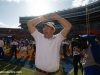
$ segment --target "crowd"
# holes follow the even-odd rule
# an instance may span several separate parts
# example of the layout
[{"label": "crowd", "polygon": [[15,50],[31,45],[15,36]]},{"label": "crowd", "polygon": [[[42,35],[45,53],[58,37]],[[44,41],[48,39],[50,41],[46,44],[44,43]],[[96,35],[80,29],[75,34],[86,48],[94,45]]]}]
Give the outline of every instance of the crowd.
[{"label": "crowd", "polygon": [[[31,63],[32,61],[34,64],[35,50],[35,41],[30,40],[26,39],[24,39],[18,40],[14,38],[9,40],[9,43],[6,43],[8,42],[2,39],[4,38],[1,38],[0,41],[0,60],[7,60],[5,59],[9,60],[13,58],[17,60],[16,63],[17,64],[23,65],[23,67],[26,60],[27,60]],[[29,66],[32,67],[32,66],[33,65]]]},{"label": "crowd", "polygon": [[[93,57],[91,54],[90,47],[92,45],[87,45],[86,37],[83,37],[81,41],[79,38],[80,37],[75,37],[70,40],[64,39],[66,40],[62,41],[61,50],[61,54],[60,52],[61,58],[60,56],[61,60],[64,59],[65,59],[65,60],[69,58],[69,56],[71,56],[73,60],[74,74],[74,75],[78,75],[78,69],[80,64],[80,68],[83,75],[83,68],[85,68],[91,65],[93,66],[93,64],[95,65]],[[15,38],[9,41],[11,43],[7,44],[7,41],[4,41],[3,38],[0,38],[0,60],[5,59],[9,59],[13,58],[17,60],[16,63],[17,64],[21,64],[19,65],[24,66],[25,62],[28,61],[29,61],[30,68],[33,68],[33,66],[35,62],[35,56],[36,44],[34,40],[23,39],[19,40],[15,39]],[[100,42],[98,41],[97,41],[99,45],[100,45]],[[90,59],[91,57],[91,61]],[[86,71],[88,71],[87,69]]]},{"label": "crowd", "polygon": [[[4,41],[1,37],[0,40],[0,59],[6,59],[6,57],[12,59],[12,58],[16,59],[16,64],[23,66],[24,66],[25,62],[28,61],[31,68],[33,67],[33,64],[35,64],[36,74],[34,75],[52,75],[56,74],[58,75],[62,75],[62,73],[60,69],[60,58],[63,59],[67,60],[69,56],[72,56],[73,62],[74,71],[74,75],[78,75],[78,71],[79,65],[77,64],[80,64],[80,67],[82,74],[87,75],[99,75],[100,73],[100,43],[97,39],[96,36],[92,35],[80,35],[72,37],[72,39],[70,38],[72,40],[66,39],[66,37],[71,28],[71,23],[56,13],[53,14],[49,16],[45,15],[31,20],[27,23],[28,29],[34,39],[34,41],[32,40],[24,39],[18,40],[15,38],[13,38],[9,41]],[[48,22],[44,23],[43,32],[44,33],[39,32],[36,28],[35,26],[39,23],[43,21],[47,20],[50,19],[58,21],[63,27],[62,31],[55,35],[54,34],[55,30],[56,30],[54,26],[54,22]],[[59,53],[62,49],[62,54],[59,54]],[[66,73],[65,75],[67,75]]]}]

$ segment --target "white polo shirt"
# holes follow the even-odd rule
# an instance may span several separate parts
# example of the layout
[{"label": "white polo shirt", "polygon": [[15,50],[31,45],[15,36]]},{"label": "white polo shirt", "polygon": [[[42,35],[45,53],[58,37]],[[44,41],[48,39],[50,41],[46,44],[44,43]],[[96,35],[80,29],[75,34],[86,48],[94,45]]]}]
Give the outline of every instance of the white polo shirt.
[{"label": "white polo shirt", "polygon": [[34,38],[36,42],[36,54],[35,63],[36,67],[42,70],[49,72],[53,72],[58,70],[59,69],[60,57],[60,53],[59,55],[60,50],[60,46],[63,39],[64,41],[64,38],[61,34],[61,33],[58,34],[53,36],[52,38],[48,39],[44,37],[44,35],[36,30],[35,32],[31,34]]}]

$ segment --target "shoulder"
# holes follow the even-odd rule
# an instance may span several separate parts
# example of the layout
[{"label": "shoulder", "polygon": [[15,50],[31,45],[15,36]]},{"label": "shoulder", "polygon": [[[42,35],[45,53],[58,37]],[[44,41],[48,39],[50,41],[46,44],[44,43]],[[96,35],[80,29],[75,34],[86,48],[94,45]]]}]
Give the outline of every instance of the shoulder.
[{"label": "shoulder", "polygon": [[40,33],[37,29],[32,33],[30,34],[33,36],[41,35],[43,33]]},{"label": "shoulder", "polygon": [[65,39],[65,37],[60,33],[62,32],[59,33],[54,36],[59,37]]},{"label": "shoulder", "polygon": [[34,31],[36,32],[31,33],[32,37],[36,40],[35,41],[39,39],[44,35],[37,30]]},{"label": "shoulder", "polygon": [[56,39],[63,41],[65,38],[61,33],[61,32],[55,35]]}]

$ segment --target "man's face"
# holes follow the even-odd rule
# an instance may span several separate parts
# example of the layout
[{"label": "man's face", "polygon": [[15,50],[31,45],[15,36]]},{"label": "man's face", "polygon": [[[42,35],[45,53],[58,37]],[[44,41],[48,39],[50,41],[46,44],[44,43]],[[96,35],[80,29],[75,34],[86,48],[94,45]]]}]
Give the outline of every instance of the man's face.
[{"label": "man's face", "polygon": [[45,25],[43,29],[43,33],[45,38],[51,38],[53,36],[54,30],[52,27]]}]

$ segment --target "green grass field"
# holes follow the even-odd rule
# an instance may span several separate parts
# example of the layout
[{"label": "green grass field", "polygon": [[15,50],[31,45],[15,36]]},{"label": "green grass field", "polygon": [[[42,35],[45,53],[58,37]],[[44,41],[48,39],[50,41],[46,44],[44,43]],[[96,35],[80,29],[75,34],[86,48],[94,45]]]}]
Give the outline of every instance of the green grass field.
[{"label": "green grass field", "polygon": [[[78,71],[78,75],[82,75],[80,69]],[[74,74],[73,70],[69,75],[74,75]]]},{"label": "green grass field", "polygon": [[[34,75],[34,71],[35,73],[34,69],[30,69],[25,67],[23,67],[16,65],[11,64],[0,61],[0,75]],[[73,70],[72,70],[69,75],[74,75],[73,72]],[[78,74],[79,73],[78,75],[81,75],[81,71],[79,70]]]}]

